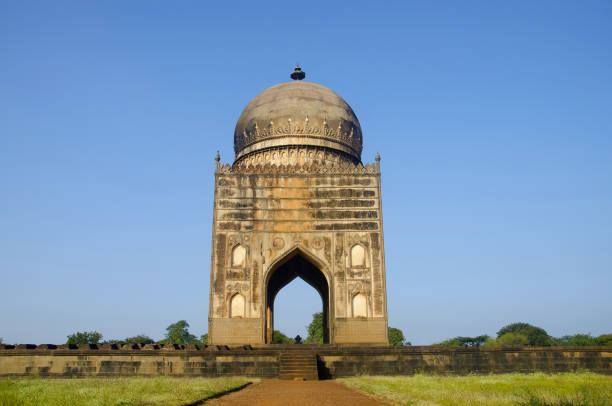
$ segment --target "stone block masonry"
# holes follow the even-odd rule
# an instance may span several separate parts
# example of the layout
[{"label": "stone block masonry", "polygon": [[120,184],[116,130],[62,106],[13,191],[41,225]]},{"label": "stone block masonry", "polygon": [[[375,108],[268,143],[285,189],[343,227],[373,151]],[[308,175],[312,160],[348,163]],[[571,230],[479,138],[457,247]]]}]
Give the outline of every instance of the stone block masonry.
[{"label": "stone block masonry", "polygon": [[44,345],[40,346],[28,345],[13,346],[5,345],[0,350],[0,376],[78,377],[162,376],[197,376],[201,377],[242,376],[269,378],[278,376],[278,353],[268,351],[258,351],[248,348],[209,347],[190,345],[146,345],[131,344],[123,346],[107,345],[81,345],[77,346],[59,345]]},{"label": "stone block masonry", "polygon": [[244,346],[240,347],[215,346],[145,345],[131,344],[122,346],[110,345],[59,346],[53,345],[0,345],[0,377],[21,376],[31,376],[55,378],[64,377],[184,376],[213,377],[235,375],[265,378],[278,378],[282,354],[297,350],[301,354],[309,353],[317,359],[319,379],[361,375],[409,375],[421,372],[434,374],[503,373],[515,372],[528,373],[539,371],[549,373],[584,371],[612,375],[612,347],[537,347],[494,349],[448,349],[437,347],[383,347],[324,345],[270,345],[259,347]]},{"label": "stone block masonry", "polygon": [[256,345],[270,343],[274,326],[274,299],[277,292],[296,277],[300,277],[315,288],[322,296],[325,328],[324,342],[332,344],[388,344],[385,278],[379,163],[364,166],[349,163],[335,167],[274,166],[240,167],[218,164],[215,173],[215,187],[209,317],[209,343],[227,345],[247,344]]}]

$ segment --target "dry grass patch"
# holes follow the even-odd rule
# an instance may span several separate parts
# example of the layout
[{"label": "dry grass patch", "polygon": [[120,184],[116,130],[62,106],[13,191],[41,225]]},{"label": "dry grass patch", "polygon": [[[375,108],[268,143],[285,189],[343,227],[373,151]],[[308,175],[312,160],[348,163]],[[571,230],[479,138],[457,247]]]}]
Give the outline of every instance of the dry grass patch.
[{"label": "dry grass patch", "polygon": [[169,377],[137,378],[128,378],[47,379],[25,378],[0,380],[0,406],[157,406],[177,406],[191,404],[240,387],[256,380],[243,377],[210,378],[179,378]]},{"label": "dry grass patch", "polygon": [[413,376],[392,377],[374,376],[364,376],[338,379],[346,384],[369,393],[386,398],[403,405],[428,406],[458,406],[468,405],[472,406],[507,405],[542,406],[612,406],[612,376],[582,373],[545,374],[541,373],[527,374],[516,374],[448,376],[441,376],[420,374]]}]

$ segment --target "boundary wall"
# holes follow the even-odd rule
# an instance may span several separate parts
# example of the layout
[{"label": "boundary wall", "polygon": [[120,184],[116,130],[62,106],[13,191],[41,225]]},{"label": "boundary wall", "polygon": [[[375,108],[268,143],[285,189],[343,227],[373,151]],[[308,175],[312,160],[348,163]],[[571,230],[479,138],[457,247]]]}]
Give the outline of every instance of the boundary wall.
[{"label": "boundary wall", "polygon": [[150,345],[130,344],[121,346],[115,345],[0,345],[0,376],[77,377],[160,376],[195,376],[210,377],[236,375],[266,378],[278,378],[280,354],[292,351],[309,352],[316,355],[320,379],[360,375],[409,375],[420,372],[435,374],[497,373],[516,372],[526,373],[539,371],[549,373],[583,371],[612,375],[612,347],[536,347],[489,349],[450,349],[430,346],[396,347],[343,346],[329,345],[270,345],[259,347],[244,346],[240,347],[183,345]]}]

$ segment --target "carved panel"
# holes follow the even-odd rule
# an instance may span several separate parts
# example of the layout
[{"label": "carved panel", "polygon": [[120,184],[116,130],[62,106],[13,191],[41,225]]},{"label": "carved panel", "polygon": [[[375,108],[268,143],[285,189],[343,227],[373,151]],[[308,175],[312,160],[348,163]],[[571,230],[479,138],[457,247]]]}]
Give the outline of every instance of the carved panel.
[{"label": "carved panel", "polygon": [[231,263],[232,267],[244,267],[244,266],[246,262],[246,249],[241,245],[236,245],[232,250],[231,259]]},{"label": "carved panel", "polygon": [[235,293],[232,297],[230,301],[230,318],[241,318],[245,317],[245,299],[243,295],[239,293]]}]

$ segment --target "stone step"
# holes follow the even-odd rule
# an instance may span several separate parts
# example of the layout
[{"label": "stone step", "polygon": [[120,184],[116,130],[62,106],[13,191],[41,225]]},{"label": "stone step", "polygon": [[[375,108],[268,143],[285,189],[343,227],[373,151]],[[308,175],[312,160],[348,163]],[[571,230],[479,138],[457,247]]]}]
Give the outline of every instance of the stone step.
[{"label": "stone step", "polygon": [[314,358],[316,361],[316,358],[312,357],[310,358],[291,359],[281,359],[280,362],[285,363],[301,362],[306,363],[310,363]]},{"label": "stone step", "polygon": [[[311,364],[312,362],[312,360],[280,360],[281,364]],[[316,359],[315,360],[316,362]]]},{"label": "stone step", "polygon": [[304,366],[297,366],[295,367],[283,367],[279,368],[279,372],[294,371],[317,371],[317,369],[315,368]]},{"label": "stone step", "polygon": [[280,365],[279,370],[314,370],[318,369],[309,365],[286,365],[285,366],[281,366]]},{"label": "stone step", "polygon": [[279,377],[280,379],[284,379],[287,377],[291,377],[298,376],[307,377],[311,379],[315,377],[319,378],[318,377],[318,372],[316,371],[293,370],[292,370],[288,371],[280,371],[279,373]]},{"label": "stone step", "polygon": [[299,352],[293,351],[281,352],[279,359],[279,379],[296,379],[317,380],[318,378],[317,361],[315,353],[309,351]]},{"label": "stone step", "polygon": [[294,364],[290,365],[284,364],[282,365],[280,365],[280,369],[311,369],[315,370],[316,368],[316,363],[315,365],[309,364]]},{"label": "stone step", "polygon": [[284,364],[310,364],[312,363],[312,359],[305,359],[303,360],[281,360],[281,363]]}]

